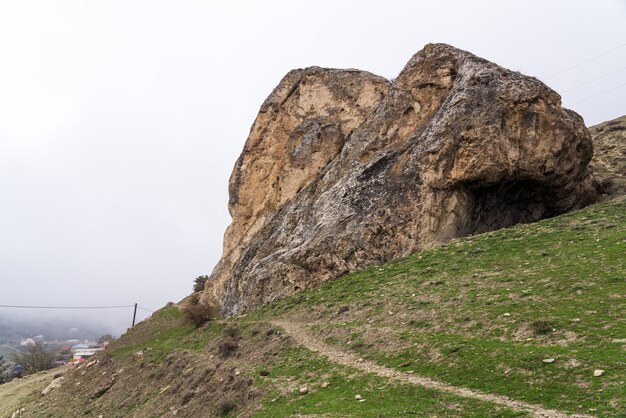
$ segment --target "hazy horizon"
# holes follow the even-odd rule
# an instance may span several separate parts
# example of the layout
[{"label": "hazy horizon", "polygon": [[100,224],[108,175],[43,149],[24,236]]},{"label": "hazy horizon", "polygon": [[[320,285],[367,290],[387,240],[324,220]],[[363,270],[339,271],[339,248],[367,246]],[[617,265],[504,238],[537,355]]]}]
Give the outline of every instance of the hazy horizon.
[{"label": "hazy horizon", "polygon": [[[358,1],[285,2],[117,1],[0,1],[0,187],[0,305],[139,305],[152,310],[190,294],[195,276],[209,274],[221,255],[223,233],[230,220],[227,209],[227,180],[261,104],[288,70],[310,66],[362,69],[389,78],[395,77],[413,54],[432,41],[452,44],[503,66],[539,78],[562,95],[564,105],[582,115],[588,126],[626,114],[626,2],[616,0],[597,3],[570,1],[508,3],[495,1],[418,3]],[[130,325],[133,310],[79,311],[26,311],[0,308],[0,318],[86,318],[120,332]],[[149,314],[141,309],[139,320]]]}]

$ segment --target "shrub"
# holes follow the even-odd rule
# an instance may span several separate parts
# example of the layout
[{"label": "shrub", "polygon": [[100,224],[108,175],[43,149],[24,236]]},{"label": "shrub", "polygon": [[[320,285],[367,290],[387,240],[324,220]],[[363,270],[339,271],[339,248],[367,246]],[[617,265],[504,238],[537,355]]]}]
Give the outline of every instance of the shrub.
[{"label": "shrub", "polygon": [[229,337],[233,339],[239,339],[241,335],[241,330],[236,326],[229,326],[223,330],[223,334],[227,337]]},{"label": "shrub", "polygon": [[542,320],[538,320],[531,323],[531,328],[534,333],[538,335],[545,334],[547,334],[552,331],[552,326],[546,321]]},{"label": "shrub", "polygon": [[236,399],[231,395],[226,395],[218,401],[218,410],[220,415],[222,416],[226,416],[236,408]]},{"label": "shrub", "polygon": [[225,337],[218,345],[218,351],[220,355],[224,358],[230,357],[236,353],[239,347],[238,341],[231,337]]},{"label": "shrub", "polygon": [[237,352],[239,347],[238,341],[241,337],[241,330],[236,326],[232,325],[225,328],[223,332],[224,337],[218,345],[218,351],[221,356],[225,358],[231,356]]},{"label": "shrub", "polygon": [[183,316],[187,322],[192,323],[196,327],[200,327],[206,323],[214,319],[219,316],[219,310],[214,306],[202,303],[193,303],[186,306],[182,309]]},{"label": "shrub", "polygon": [[196,292],[203,291],[205,286],[206,281],[208,280],[209,276],[206,275],[202,275],[195,278],[194,281],[193,291]]}]

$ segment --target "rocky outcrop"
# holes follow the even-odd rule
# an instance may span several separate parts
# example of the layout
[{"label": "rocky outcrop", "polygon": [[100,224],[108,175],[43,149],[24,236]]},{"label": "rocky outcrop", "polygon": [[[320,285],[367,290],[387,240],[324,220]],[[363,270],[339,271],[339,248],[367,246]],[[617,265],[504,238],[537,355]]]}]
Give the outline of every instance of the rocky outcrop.
[{"label": "rocky outcrop", "polygon": [[231,177],[229,209],[233,220],[225,235],[223,257],[213,271],[203,294],[204,302],[218,303],[226,314],[239,313],[363,267],[398,257],[449,239],[549,217],[591,202],[596,196],[587,167],[592,155],[592,140],[579,115],[561,107],[560,96],[538,80],[505,69],[469,53],[443,44],[430,44],[413,57],[393,83],[363,71],[314,68],[292,71],[283,79],[262,106]]},{"label": "rocky outcrop", "polygon": [[606,194],[626,194],[626,115],[622,117],[593,126],[589,129],[594,142],[594,156],[590,164],[590,168],[598,182],[600,190]]},{"label": "rocky outcrop", "polygon": [[230,276],[231,271],[254,236],[284,205],[319,176],[321,171],[340,153],[347,139],[357,127],[361,125],[387,93],[390,87],[390,81],[366,72],[354,70],[336,70],[313,67],[305,70],[295,70],[288,73],[263,104],[253,125],[248,139],[232,173],[229,186],[229,211],[232,217],[232,223],[225,232],[223,256],[214,270],[207,291],[214,302],[223,298],[223,286]]}]

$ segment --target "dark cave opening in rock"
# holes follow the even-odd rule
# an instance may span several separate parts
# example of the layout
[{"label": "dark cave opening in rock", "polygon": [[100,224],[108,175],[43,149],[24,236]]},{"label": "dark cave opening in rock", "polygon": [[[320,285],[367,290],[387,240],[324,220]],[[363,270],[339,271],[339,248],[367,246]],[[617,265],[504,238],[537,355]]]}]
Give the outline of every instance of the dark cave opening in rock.
[{"label": "dark cave opening in rock", "polygon": [[534,180],[523,180],[486,186],[473,184],[466,184],[466,192],[468,196],[469,209],[465,224],[461,231],[462,235],[471,235],[508,227],[516,224],[533,222],[538,220],[555,216],[560,213],[555,201],[557,192],[552,188]]}]

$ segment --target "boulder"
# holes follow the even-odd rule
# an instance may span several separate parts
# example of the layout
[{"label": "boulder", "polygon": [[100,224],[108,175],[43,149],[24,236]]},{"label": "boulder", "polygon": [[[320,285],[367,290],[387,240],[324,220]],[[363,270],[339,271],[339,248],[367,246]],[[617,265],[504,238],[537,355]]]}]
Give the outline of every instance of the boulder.
[{"label": "boulder", "polygon": [[598,182],[599,188],[603,194],[615,195],[626,194],[626,115],[622,117],[599,124],[589,128],[594,144],[594,155],[590,164],[590,168]]},{"label": "boulder", "polygon": [[54,390],[61,386],[65,378],[64,376],[61,376],[54,378],[48,386],[43,390],[41,394],[45,396],[46,395],[47,395]]},{"label": "boulder", "polygon": [[229,208],[233,220],[225,234],[223,255],[206,284],[202,301],[217,304],[225,315],[237,314],[372,264],[381,263],[455,238],[546,218],[592,202],[597,196],[587,166],[592,156],[592,141],[580,115],[561,107],[560,96],[538,80],[509,70],[446,44],[429,44],[414,56],[395,80],[390,81],[363,71],[311,68],[289,72],[262,106],[231,177]]}]

